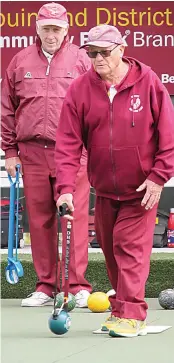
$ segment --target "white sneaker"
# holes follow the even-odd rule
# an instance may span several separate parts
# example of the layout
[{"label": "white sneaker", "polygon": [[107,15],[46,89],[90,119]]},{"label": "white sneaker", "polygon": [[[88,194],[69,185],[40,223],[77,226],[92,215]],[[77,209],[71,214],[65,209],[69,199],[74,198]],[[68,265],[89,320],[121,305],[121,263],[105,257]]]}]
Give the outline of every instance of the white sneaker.
[{"label": "white sneaker", "polygon": [[24,307],[37,307],[49,305],[53,305],[53,299],[46,294],[42,292],[36,291],[26,297],[28,298],[23,299],[21,303],[21,306]]},{"label": "white sneaker", "polygon": [[76,307],[79,308],[83,308],[87,307],[87,301],[90,294],[87,290],[81,290],[75,295],[76,303]]}]

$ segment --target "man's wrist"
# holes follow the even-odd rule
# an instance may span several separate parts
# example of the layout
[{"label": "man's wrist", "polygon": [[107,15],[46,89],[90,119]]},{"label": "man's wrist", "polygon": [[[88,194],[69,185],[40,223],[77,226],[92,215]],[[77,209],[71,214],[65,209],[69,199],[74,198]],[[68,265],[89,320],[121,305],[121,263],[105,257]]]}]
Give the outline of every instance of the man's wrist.
[{"label": "man's wrist", "polygon": [[5,152],[5,159],[11,158],[14,157],[18,157],[18,152],[17,148],[9,148],[11,149],[7,149]]}]

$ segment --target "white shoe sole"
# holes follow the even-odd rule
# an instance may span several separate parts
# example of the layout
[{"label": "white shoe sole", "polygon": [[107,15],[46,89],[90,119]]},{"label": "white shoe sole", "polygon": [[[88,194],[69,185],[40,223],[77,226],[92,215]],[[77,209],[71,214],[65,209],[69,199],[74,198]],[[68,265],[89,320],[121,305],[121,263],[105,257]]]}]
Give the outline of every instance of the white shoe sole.
[{"label": "white shoe sole", "polygon": [[[127,338],[131,337],[130,338],[132,337],[143,336],[147,335],[147,328],[146,328],[142,330],[137,333],[133,334],[119,333],[118,334],[114,332],[114,334],[112,335],[108,334],[112,337],[118,337],[116,336],[120,337],[118,336],[123,337],[129,337]],[[113,330],[111,329],[110,329],[111,331]]]},{"label": "white shoe sole", "polygon": [[38,305],[37,305],[33,303],[34,304],[30,304],[23,302],[25,303],[21,303],[21,307],[38,307],[49,306],[53,306],[54,302],[55,301],[50,301],[42,304]]},{"label": "white shoe sole", "polygon": [[85,305],[79,305],[77,303],[75,307],[78,308],[87,308],[89,306]]}]

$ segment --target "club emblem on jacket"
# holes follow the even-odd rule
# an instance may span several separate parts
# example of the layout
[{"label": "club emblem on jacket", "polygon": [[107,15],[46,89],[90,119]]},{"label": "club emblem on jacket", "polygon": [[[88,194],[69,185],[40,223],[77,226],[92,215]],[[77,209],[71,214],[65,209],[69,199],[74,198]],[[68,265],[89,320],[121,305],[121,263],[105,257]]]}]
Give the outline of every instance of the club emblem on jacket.
[{"label": "club emblem on jacket", "polygon": [[130,104],[131,102],[131,107],[129,109],[130,111],[135,112],[139,112],[143,109],[143,105],[142,107],[140,97],[139,95],[132,95],[131,97]]},{"label": "club emblem on jacket", "polygon": [[24,77],[25,78],[32,78],[32,76],[31,72],[27,72]]}]

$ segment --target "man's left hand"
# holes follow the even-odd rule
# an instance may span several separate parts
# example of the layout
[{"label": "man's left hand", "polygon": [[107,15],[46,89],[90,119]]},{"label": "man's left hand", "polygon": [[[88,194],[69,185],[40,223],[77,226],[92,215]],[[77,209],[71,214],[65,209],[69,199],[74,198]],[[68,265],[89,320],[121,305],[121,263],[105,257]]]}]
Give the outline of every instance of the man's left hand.
[{"label": "man's left hand", "polygon": [[146,192],[141,203],[142,206],[146,206],[145,207],[146,210],[151,209],[153,208],[155,204],[159,202],[163,186],[157,184],[150,180],[146,179],[144,183],[140,185],[136,191],[139,192],[145,189],[146,189]]},{"label": "man's left hand", "polygon": [[[63,204],[66,203],[69,210],[69,211],[73,213],[74,209],[73,202],[73,195],[70,193],[65,193],[67,194],[62,194],[58,199],[56,204],[59,211],[59,207]],[[73,216],[69,214],[66,214],[62,217],[69,220],[73,220]]]}]

